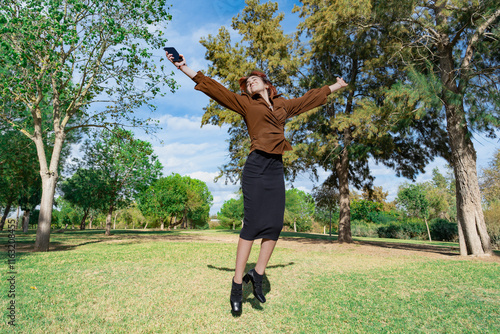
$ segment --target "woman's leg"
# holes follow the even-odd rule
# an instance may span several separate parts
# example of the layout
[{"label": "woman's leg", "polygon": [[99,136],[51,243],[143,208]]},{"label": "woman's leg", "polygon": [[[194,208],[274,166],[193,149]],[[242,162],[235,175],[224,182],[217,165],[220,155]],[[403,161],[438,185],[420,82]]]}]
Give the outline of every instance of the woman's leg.
[{"label": "woman's leg", "polygon": [[247,240],[239,238],[237,249],[236,260],[234,280],[235,283],[241,284],[243,276],[246,266],[251,250],[253,244],[253,240]]},{"label": "woman's leg", "polygon": [[263,275],[274,249],[277,242],[277,240],[266,239],[262,239],[260,253],[259,252],[259,257],[257,263],[255,267],[255,271],[260,275]]}]

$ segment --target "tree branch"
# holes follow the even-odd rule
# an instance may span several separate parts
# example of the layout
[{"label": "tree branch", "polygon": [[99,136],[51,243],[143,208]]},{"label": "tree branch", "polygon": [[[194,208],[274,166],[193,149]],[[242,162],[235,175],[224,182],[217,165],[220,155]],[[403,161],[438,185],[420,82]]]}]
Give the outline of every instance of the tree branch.
[{"label": "tree branch", "polygon": [[[486,30],[500,15],[500,9],[497,9],[483,24],[479,26],[474,34],[471,38],[467,46],[464,58],[461,65],[460,70],[461,74],[466,74],[463,72],[469,72],[470,70],[471,60],[473,56],[474,47],[478,40],[483,35]],[[459,91],[462,89],[461,85],[467,80],[463,80],[459,87]]]}]

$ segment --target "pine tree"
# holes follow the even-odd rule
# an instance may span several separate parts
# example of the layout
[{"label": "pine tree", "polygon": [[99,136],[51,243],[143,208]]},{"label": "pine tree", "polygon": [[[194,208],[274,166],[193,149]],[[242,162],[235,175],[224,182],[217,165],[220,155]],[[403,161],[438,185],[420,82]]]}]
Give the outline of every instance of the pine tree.
[{"label": "pine tree", "polygon": [[409,3],[407,8],[398,13],[394,26],[405,32],[405,38],[401,40],[399,51],[394,55],[405,60],[407,64],[405,80],[396,85],[394,91],[389,93],[386,106],[392,103],[400,113],[433,114],[444,120],[450,151],[439,152],[453,168],[456,181],[457,218],[459,226],[460,254],[480,256],[491,253],[490,239],[487,232],[482,209],[476,167],[476,152],[472,143],[473,132],[482,132],[494,137],[495,131],[500,125],[499,103],[500,61],[500,30],[498,24],[500,20],[499,0],[479,1],[452,0],[454,1],[416,1]]}]

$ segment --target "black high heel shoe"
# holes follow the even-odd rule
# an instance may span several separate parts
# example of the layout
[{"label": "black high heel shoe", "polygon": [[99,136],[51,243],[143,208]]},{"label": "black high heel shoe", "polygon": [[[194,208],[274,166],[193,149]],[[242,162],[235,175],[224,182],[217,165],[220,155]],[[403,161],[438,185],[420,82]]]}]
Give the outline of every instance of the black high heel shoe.
[{"label": "black high heel shoe", "polygon": [[233,278],[230,299],[231,308],[233,313],[237,313],[238,314],[242,312],[242,284],[238,284],[234,282]]},{"label": "black high heel shoe", "polygon": [[262,287],[263,275],[258,274],[255,270],[256,269],[251,269],[243,278],[243,279],[247,284],[251,279],[253,286],[253,293],[256,298],[262,303],[266,303],[266,299],[262,292]]}]

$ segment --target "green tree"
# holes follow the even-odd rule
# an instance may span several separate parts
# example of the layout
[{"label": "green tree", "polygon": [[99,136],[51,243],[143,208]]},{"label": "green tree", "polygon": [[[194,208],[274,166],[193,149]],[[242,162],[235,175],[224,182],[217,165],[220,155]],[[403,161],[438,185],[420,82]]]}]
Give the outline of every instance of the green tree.
[{"label": "green tree", "polygon": [[35,148],[32,142],[23,135],[1,122],[0,123],[0,204],[4,209],[0,224],[0,230],[2,230],[6,219],[13,205],[19,205],[23,211],[25,209],[23,226],[29,222],[29,218],[30,212],[40,203],[41,177],[36,171],[38,165]]},{"label": "green tree", "polygon": [[371,189],[373,180],[369,167],[369,158],[396,170],[397,174],[413,179],[418,172],[422,172],[435,153],[435,146],[445,146],[443,132],[434,132],[432,141],[428,134],[436,121],[431,117],[421,118],[407,117],[404,121],[390,113],[370,106],[380,104],[384,99],[384,90],[400,78],[403,63],[391,53],[395,41],[391,37],[393,13],[398,8],[391,2],[359,1],[355,3],[344,1],[302,0],[302,6],[294,8],[302,19],[298,27],[301,34],[307,38],[308,50],[303,59],[309,66],[307,76],[301,83],[305,88],[331,83],[338,76],[343,76],[350,86],[340,94],[336,94],[319,112],[312,112],[298,118],[290,125],[296,145],[296,162],[304,169],[319,167],[331,173],[332,180],[339,189],[339,242],[352,242],[350,223],[351,217],[349,194],[351,185],[359,189]]},{"label": "green tree", "polygon": [[[315,218],[323,222],[329,222],[329,232],[330,238],[332,233],[332,223],[333,213],[338,210],[339,199],[339,195],[338,188],[328,178],[321,186],[313,188],[312,196],[315,201],[316,207],[315,214],[316,212]],[[327,215],[323,214],[322,215],[323,211],[326,211]]]},{"label": "green tree", "polygon": [[23,212],[23,220],[22,224],[23,232],[28,232],[29,225],[31,212],[40,204],[41,198],[41,181],[38,176],[31,185],[23,184],[22,188],[22,192],[20,197],[18,201],[19,206]]},{"label": "green tree", "polygon": [[373,222],[375,215],[383,209],[383,204],[369,200],[363,199],[361,200],[353,200],[351,203],[351,216],[353,220],[362,220],[370,222]]},{"label": "green tree", "polygon": [[[58,228],[67,229],[70,225],[72,229],[81,222],[82,217],[84,213],[81,208],[67,201],[63,198],[60,197],[56,199],[56,209],[53,213],[53,218],[55,217],[52,222],[51,226]],[[32,222],[36,223],[37,221]]]},{"label": "green tree", "polygon": [[[286,93],[290,93],[297,90],[293,83],[293,77],[297,72],[300,65],[300,59],[292,51],[297,42],[293,35],[284,35],[281,23],[284,17],[282,13],[275,15],[278,8],[277,3],[270,3],[260,4],[258,0],[247,0],[245,10],[233,18],[231,27],[238,32],[242,41],[233,43],[228,29],[222,26],[216,36],[209,35],[199,41],[206,49],[205,58],[210,61],[207,73],[218,80],[232,91],[239,92],[238,79],[246,75],[252,70],[257,68],[265,72],[272,83]],[[232,183],[237,183],[241,176],[241,172],[249,152],[250,144],[246,126],[241,116],[229,110],[223,108],[214,101],[210,101],[202,120],[203,125],[207,124],[220,125],[229,124],[229,152],[230,162],[222,167],[219,178],[223,176]],[[284,174],[288,174],[286,168]]]},{"label": "green tree", "polygon": [[237,226],[240,226],[244,217],[244,209],[243,196],[240,195],[237,199],[232,198],[224,202],[217,216],[225,226],[232,226],[233,231]]},{"label": "green tree", "polygon": [[165,222],[170,218],[175,218],[175,223],[169,222],[169,228],[176,225],[177,217],[182,217],[184,212],[184,205],[187,201],[187,192],[186,185],[181,175],[177,174],[173,174],[167,177],[163,177],[157,180],[144,191],[139,194],[137,198],[138,202],[138,206],[144,216],[159,220],[163,231]]},{"label": "green tree", "polygon": [[[300,172],[311,171],[317,176],[317,168],[322,168],[331,172],[333,181],[340,191],[339,241],[352,242],[350,230],[349,183],[360,189],[371,186],[372,180],[368,166],[369,156],[397,170],[398,174],[412,178],[423,169],[435,152],[435,147],[443,145],[443,132],[427,130],[437,121],[431,116],[419,119],[409,118],[403,122],[388,118],[393,115],[381,113],[375,115],[366,108],[360,108],[363,97],[376,102],[383,101],[383,88],[392,85],[399,77],[398,69],[402,64],[384,50],[390,48],[387,30],[391,27],[389,15],[383,12],[392,8],[380,2],[375,9],[369,1],[353,3],[326,2],[317,0],[303,1],[304,6],[297,10],[303,19],[298,29],[308,37],[306,48],[299,43],[304,36],[283,34],[280,24],[284,14],[276,14],[278,7],[276,3],[261,4],[256,0],[249,0],[242,13],[233,18],[232,27],[241,35],[241,41],[233,44],[227,29],[222,28],[216,37],[210,36],[200,42],[207,48],[206,58],[212,62],[207,74],[217,77],[231,89],[238,90],[236,82],[248,69],[258,67],[265,71],[276,86],[286,94],[296,96],[311,88],[334,82],[341,72],[350,84],[345,93],[335,95],[324,108],[301,115],[287,124],[286,129],[287,136],[294,142],[295,150],[284,155],[285,175],[292,180]],[[247,154],[249,141],[241,118],[211,102],[204,117],[204,124],[231,124],[229,149],[231,161],[220,170],[232,183],[238,179]]]},{"label": "green tree", "polygon": [[192,227],[199,226],[204,226],[208,220],[210,208],[212,204],[213,198],[206,184],[202,181],[177,174],[172,175],[158,179],[150,186],[138,195],[138,206],[144,216],[159,220],[163,230],[165,221],[170,218],[169,228],[174,226],[181,225],[188,229],[189,222],[192,221]]},{"label": "green tree", "polygon": [[187,208],[187,219],[192,222],[192,227],[205,227],[208,223],[210,208],[213,201],[213,197],[210,192],[206,183],[200,180],[188,177],[185,177],[187,182],[187,196],[188,200],[186,204]]},{"label": "green tree", "polygon": [[428,223],[429,209],[429,201],[427,200],[425,190],[423,186],[419,184],[407,184],[400,186],[396,200],[398,205],[403,209],[408,216],[412,217],[416,217],[424,219],[427,228],[429,240],[432,241],[429,227]]},{"label": "green tree", "polygon": [[393,27],[404,33],[406,37],[401,39],[399,50],[394,56],[407,60],[407,79],[394,87],[394,99],[387,95],[386,106],[394,102],[394,112],[423,113],[432,113],[444,119],[451,153],[445,152],[441,154],[453,168],[456,181],[456,195],[458,228],[461,254],[479,256],[491,252],[490,240],[484,220],[481,204],[481,198],[476,169],[476,154],[472,140],[472,132],[482,132],[494,137],[495,131],[500,125],[499,105],[500,45],[500,31],[498,27],[500,12],[497,0],[479,0],[427,1],[420,0],[406,3]]},{"label": "green tree", "polygon": [[[21,3],[13,1],[1,1],[0,23],[1,53],[2,70],[0,76],[1,105],[0,118],[32,140],[36,146],[43,188],[35,250],[47,251],[49,246],[51,213],[63,145],[71,131],[91,126],[107,127],[111,124],[125,124],[143,127],[144,122],[134,117],[131,112],[145,104],[156,109],[149,101],[161,92],[161,84],[167,83],[172,89],[176,84],[151,63],[152,50],[157,50],[165,44],[159,27],[172,18],[166,11],[165,0],[121,0],[117,1],[73,0],[29,0]],[[53,138],[53,146],[48,154],[43,140],[48,130]],[[5,108],[12,103],[18,103],[23,108]],[[91,107],[94,102],[102,106]]]},{"label": "green tree", "polygon": [[432,180],[421,185],[425,188],[427,200],[428,198],[430,209],[430,219],[439,218],[450,220],[456,222],[455,187],[455,181],[453,177],[449,178],[446,177],[440,173],[438,167],[432,170],[433,176]]},{"label": "green tree", "polygon": [[309,194],[303,191],[294,188],[286,191],[285,218],[284,223],[293,228],[295,232],[302,232],[309,231],[312,226],[312,219],[315,211],[315,207],[313,197]]},{"label": "green tree", "polygon": [[493,158],[489,163],[489,167],[482,169],[480,186],[484,200],[488,206],[492,205],[495,202],[500,202],[500,149],[497,149],[496,153],[494,154]]},{"label": "green tree", "polygon": [[106,235],[111,235],[112,215],[114,210],[126,207],[131,203],[136,195],[144,190],[161,175],[162,166],[157,157],[153,152],[152,144],[133,138],[132,132],[117,128],[112,131],[105,130],[100,133],[94,141],[87,140],[84,146],[85,155],[78,165],[82,168],[98,171],[95,179],[100,197],[107,212],[106,223]]},{"label": "green tree", "polygon": [[114,225],[113,229],[120,228],[126,228],[131,225],[133,229],[137,226],[143,227],[145,230],[148,226],[155,227],[148,224],[152,223],[146,219],[142,214],[136,202],[133,202],[130,206],[116,211],[115,216],[113,223]]},{"label": "green tree", "polygon": [[80,224],[80,230],[84,230],[86,220],[92,209],[93,210],[103,210],[107,204],[103,196],[106,192],[106,185],[102,181],[104,178],[100,169],[87,169],[79,168],[72,176],[61,184],[60,189],[63,193],[62,198],[73,205],[79,207],[84,212]]}]

